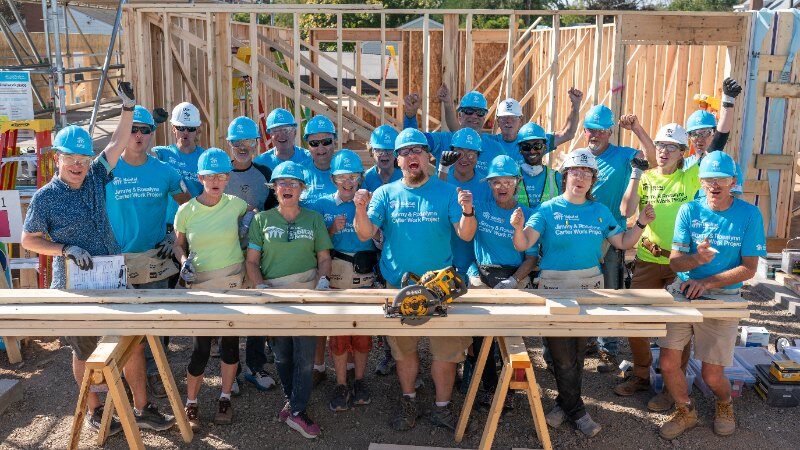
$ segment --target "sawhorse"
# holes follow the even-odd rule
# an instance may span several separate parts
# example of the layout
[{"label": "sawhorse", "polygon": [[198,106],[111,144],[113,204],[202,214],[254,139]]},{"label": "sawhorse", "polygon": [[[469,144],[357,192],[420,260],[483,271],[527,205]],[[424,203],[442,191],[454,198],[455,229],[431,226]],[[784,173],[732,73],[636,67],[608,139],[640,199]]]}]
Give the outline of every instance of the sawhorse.
[{"label": "sawhorse", "polygon": [[[537,436],[544,449],[548,450],[552,448],[542,405],[539,387],[536,382],[532,364],[528,355],[526,347],[521,337],[485,337],[478,354],[477,361],[456,429],[455,440],[458,444],[462,441],[477,392],[489,353],[493,339],[497,339],[502,358],[502,369],[478,449],[490,449],[497,429],[498,422],[502,412],[508,389],[521,390],[526,392]],[[524,380],[515,374],[524,374]]]},{"label": "sawhorse", "polygon": [[[129,401],[120,374],[125,364],[145,337],[141,336],[126,336],[124,337],[104,337],[86,363],[83,379],[81,384],[68,447],[71,450],[77,449],[86,412],[88,396],[92,385],[107,385],[108,389],[100,428],[97,439],[97,444],[102,446],[107,439],[114,410],[116,409],[128,444],[131,449],[144,449],[140,431],[135,419],[132,406]],[[160,339],[154,336],[146,336],[156,363],[174,415],[184,441],[190,444],[193,435]]]},{"label": "sawhorse", "polygon": [[23,338],[20,338],[12,336],[4,336],[2,337],[8,359],[10,364],[16,364],[22,362],[21,347]]}]

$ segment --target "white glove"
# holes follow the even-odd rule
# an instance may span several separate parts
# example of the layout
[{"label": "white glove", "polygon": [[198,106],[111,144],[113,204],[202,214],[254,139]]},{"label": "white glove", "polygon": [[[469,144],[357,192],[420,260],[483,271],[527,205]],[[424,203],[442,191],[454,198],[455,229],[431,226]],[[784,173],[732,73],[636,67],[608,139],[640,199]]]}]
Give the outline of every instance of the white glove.
[{"label": "white glove", "polygon": [[250,224],[255,214],[254,210],[248,210],[242,217],[240,221],[238,231],[239,235],[239,239],[244,239],[248,234]]},{"label": "white glove", "polygon": [[183,264],[180,271],[180,276],[185,282],[189,283],[193,283],[196,279],[196,272],[191,260],[192,259],[187,259]]},{"label": "white glove", "polygon": [[330,288],[330,283],[327,277],[323,276],[322,278],[321,276],[315,288],[315,290],[329,290]]},{"label": "white glove", "polygon": [[504,280],[499,282],[494,288],[495,289],[516,289],[519,283],[513,276],[512,276]]},{"label": "white glove", "polygon": [[120,82],[118,85],[118,94],[122,103],[123,107],[130,108],[134,107],[136,103],[133,88],[130,82]]},{"label": "white glove", "polygon": [[173,246],[175,239],[175,235],[172,233],[167,233],[164,238],[160,243],[156,245],[157,253],[157,257],[161,259],[171,259],[173,256]]},{"label": "white glove", "polygon": [[78,246],[72,245],[63,247],[62,253],[65,258],[73,260],[78,267],[82,270],[91,270],[93,267],[93,261],[91,256],[88,251]]},{"label": "white glove", "polygon": [[266,282],[262,283],[257,284],[255,288],[258,289],[266,289],[270,287],[270,285]]}]

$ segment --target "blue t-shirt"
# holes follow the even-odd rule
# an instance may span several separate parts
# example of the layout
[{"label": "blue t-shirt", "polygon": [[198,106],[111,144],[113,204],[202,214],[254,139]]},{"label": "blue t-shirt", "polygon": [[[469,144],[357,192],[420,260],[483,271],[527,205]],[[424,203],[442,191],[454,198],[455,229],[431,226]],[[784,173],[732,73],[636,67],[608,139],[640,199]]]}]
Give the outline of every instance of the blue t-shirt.
[{"label": "blue t-shirt", "polygon": [[[472,241],[464,241],[454,232],[451,238],[451,244],[453,255],[453,264],[464,280],[466,280],[467,271],[470,266],[475,260],[475,255]],[[477,173],[468,181],[462,182],[456,179],[454,175],[454,168],[450,167],[447,182],[452,185],[463,190],[469,190],[473,195],[473,205],[479,199],[484,200],[490,195],[488,185]]]},{"label": "blue t-shirt", "polygon": [[[384,184],[380,176],[377,171],[377,166],[373,166],[364,173],[364,180],[362,188],[366,189],[371,192],[373,192],[379,187]],[[401,170],[399,168],[395,167],[393,172],[388,183],[390,183],[401,179],[403,175]]]},{"label": "blue t-shirt", "polygon": [[[179,174],[186,185],[188,191],[193,198],[202,193],[203,187],[199,181],[197,176],[198,168],[198,160],[204,150],[201,146],[196,146],[195,151],[188,154],[181,152],[175,144],[168,146],[157,146],[152,149],[158,159],[172,166]],[[171,197],[168,201],[168,208],[166,214],[166,223],[172,224],[179,205]]]},{"label": "blue t-shirt", "polygon": [[[505,141],[501,134],[483,134],[493,140],[502,148],[504,152],[519,164],[525,163],[524,159],[519,151],[518,139],[512,142]],[[550,133],[546,133],[546,141],[548,148],[547,152],[552,152],[555,148],[554,135]]]},{"label": "blue t-shirt", "polygon": [[473,240],[476,262],[481,265],[488,265],[519,266],[523,261],[525,255],[537,255],[539,247],[538,243],[524,252],[520,252],[515,249],[513,243],[513,237],[514,229],[510,222],[511,215],[517,207],[521,208],[527,221],[533,213],[533,209],[522,205],[518,205],[510,209],[503,209],[492,199],[475,203],[475,211],[478,224],[475,236]]},{"label": "blue t-shirt", "polygon": [[[277,165],[284,161],[276,155],[275,149],[272,149],[254,158],[253,162],[259,164],[266,166],[271,170],[274,170]],[[295,146],[293,155],[289,160],[302,165],[312,160],[309,151],[301,147]]]},{"label": "blue t-shirt", "polygon": [[368,215],[372,223],[383,231],[384,244],[380,262],[381,273],[389,284],[399,288],[404,272],[412,272],[419,275],[432,270],[438,270],[452,265],[451,235],[455,232],[452,225],[460,220],[462,212],[457,200],[457,188],[432,176],[426,183],[419,187],[413,188],[406,186],[402,181],[386,184],[376,190],[368,208]]},{"label": "blue t-shirt", "polygon": [[[676,218],[672,249],[691,254],[696,253],[697,245],[708,238],[711,247],[718,251],[712,261],[688,271],[688,279],[702,279],[731,269],[741,264],[742,257],[753,256],[766,256],[766,244],[762,217],[758,208],[742,200],[734,198],[732,205],[724,211],[714,211],[709,208],[706,197],[682,205]],[[734,289],[743,286],[741,282],[724,287],[726,289]]]},{"label": "blue t-shirt", "polygon": [[[743,193],[744,177],[744,173],[738,163],[739,162],[735,162],[736,176],[736,185],[731,190],[732,194],[740,195]],[[685,171],[695,166],[698,166],[702,159],[697,154],[693,154],[684,158],[683,169]],[[702,198],[706,196],[705,190],[701,188],[696,192],[695,198]]]},{"label": "blue t-shirt", "polygon": [[375,251],[376,247],[371,239],[363,242],[358,238],[353,226],[355,215],[355,205],[353,201],[345,202],[341,202],[337,194],[332,194],[320,197],[306,207],[319,213],[323,216],[326,227],[330,227],[336,218],[343,215],[346,217],[345,226],[343,229],[335,233],[332,237],[333,248],[339,252],[348,253],[354,253],[360,251]]},{"label": "blue t-shirt", "polygon": [[538,241],[541,245],[542,258],[540,262],[540,269],[561,271],[586,269],[594,267],[600,268],[603,241],[611,236],[624,232],[624,227],[620,227],[607,207],[599,202],[586,200],[582,205],[571,204],[562,195],[543,203],[526,222],[526,227],[530,227],[541,234]]},{"label": "blue t-shirt", "polygon": [[636,149],[609,144],[608,148],[604,152],[597,156],[598,172],[597,180],[592,190],[593,195],[597,201],[603,204],[609,209],[619,225],[624,229],[626,220],[620,211],[620,203],[629,182],[632,170],[630,163],[638,153]]},{"label": "blue t-shirt", "polygon": [[337,188],[331,177],[331,170],[321,170],[316,167],[312,161],[308,161],[303,167],[305,171],[306,184],[306,188],[301,195],[301,206],[309,206],[318,198],[336,193]]},{"label": "blue t-shirt", "polygon": [[554,191],[557,195],[561,193],[562,177],[562,173],[544,166],[542,171],[534,177],[521,170],[522,181],[528,198],[530,208],[535,208],[539,206],[544,190],[548,171],[553,171],[554,173],[555,182]]},{"label": "blue t-shirt", "polygon": [[[113,255],[119,253],[119,248],[113,234],[106,210],[106,185],[114,178],[105,156],[101,155],[94,160],[80,189],[72,189],[56,175],[32,196],[22,230],[28,233],[43,233],[52,241],[60,244],[80,246],[94,256]],[[53,262],[53,272],[51,288],[60,289],[66,288],[66,272],[64,258],[56,255]]]},{"label": "blue t-shirt", "polygon": [[168,203],[172,196],[181,192],[181,177],[176,170],[166,163],[160,161],[149,155],[146,162],[139,166],[132,166],[120,158],[114,170],[114,178],[106,187],[106,208],[114,235],[123,253],[138,253],[152,249],[164,238],[166,231],[166,215]]}]

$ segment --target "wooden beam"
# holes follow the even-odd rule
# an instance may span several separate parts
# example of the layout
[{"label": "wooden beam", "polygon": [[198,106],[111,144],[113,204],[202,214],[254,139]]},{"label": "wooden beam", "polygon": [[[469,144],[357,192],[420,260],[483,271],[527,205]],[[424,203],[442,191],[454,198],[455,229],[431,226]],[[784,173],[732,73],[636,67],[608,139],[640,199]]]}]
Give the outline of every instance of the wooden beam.
[{"label": "wooden beam", "polygon": [[795,163],[795,156],[790,154],[758,154],[754,156],[754,167],[758,169],[793,170]]},{"label": "wooden beam", "polygon": [[[355,42],[376,41],[380,40],[382,34],[381,29],[373,29],[349,28],[343,30],[342,39],[348,42]],[[316,42],[336,42],[338,39],[336,30],[328,28],[312,28]],[[400,30],[388,29],[384,29],[385,35],[385,39],[391,41],[400,41],[402,38]],[[386,15],[381,12],[380,15]]]},{"label": "wooden beam", "polygon": [[[444,29],[443,33],[441,61],[442,79],[442,83],[449,88],[452,96],[456,98],[458,91],[458,63],[459,41],[459,16],[454,14],[449,14],[444,16]],[[441,117],[445,118],[445,107],[453,107],[441,101]],[[458,130],[449,130],[453,132]],[[447,124],[442,121],[445,126]]]},{"label": "wooden beam", "polygon": [[[386,15],[382,13],[380,15],[381,39],[381,65],[380,70],[381,76],[379,93],[380,103],[379,105],[380,109],[380,116],[379,120],[381,125],[386,123],[385,105],[386,99],[386,80],[388,73],[386,65],[386,49],[387,45],[386,30]],[[398,72],[398,78],[400,75]]]},{"label": "wooden beam", "polygon": [[215,54],[217,50],[214,40],[216,35],[213,17],[211,13],[207,13],[206,28],[206,60],[208,71],[208,89],[207,93],[208,97],[208,110],[210,114],[208,125],[209,133],[209,146],[218,146],[217,139],[218,116],[217,101],[217,82],[215,58]]},{"label": "wooden beam", "polygon": [[800,98],[800,83],[789,83],[767,82],[765,85],[764,96],[767,97],[794,98]]},{"label": "wooden beam", "polygon": [[596,16],[596,21],[594,39],[594,50],[592,68],[593,75],[591,93],[592,103],[596,105],[600,103],[601,66],[603,43],[603,24],[604,16],[601,15]]},{"label": "wooden beam", "polygon": [[[507,99],[513,97],[513,85],[512,81],[514,70],[514,50],[516,43],[516,36],[518,28],[517,17],[514,13],[509,16],[509,26],[507,44],[507,52],[506,56],[507,60],[505,76],[506,78],[505,95]],[[554,24],[556,20],[557,14],[554,19]]]},{"label": "wooden beam", "polygon": [[429,131],[429,111],[430,71],[430,56],[429,15],[424,13],[423,18],[423,40],[422,49],[423,55],[422,108],[422,123],[421,130],[427,132]]},{"label": "wooden beam", "polygon": [[299,125],[295,140],[296,145],[300,146],[304,128],[302,121],[301,106],[301,78],[300,69],[301,65],[300,38],[300,32],[299,13],[295,12],[293,14],[292,62],[293,66],[292,70],[293,76],[293,84],[294,94],[293,98],[294,106],[294,113],[295,119]]},{"label": "wooden beam", "polygon": [[550,81],[549,86],[550,96],[547,113],[548,119],[548,130],[556,130],[557,114],[558,82],[560,45],[560,15],[554,15],[553,18],[550,52],[551,61],[550,64]]},{"label": "wooden beam", "polygon": [[[625,86],[625,46],[622,41],[623,33],[623,26],[620,16],[615,16],[614,44],[612,58],[612,72],[610,88],[611,100],[610,108],[615,119],[620,117],[623,106],[623,93]],[[621,133],[614,133],[612,140],[619,144]]]},{"label": "wooden beam", "polygon": [[173,86],[174,86],[173,59],[171,48],[172,37],[169,31],[171,28],[171,20],[169,14],[165,12],[163,15],[163,24],[162,31],[164,42],[163,56],[164,60],[164,92],[165,102],[160,106],[171,112],[174,99]]},{"label": "wooden beam", "polygon": [[473,14],[469,13],[466,18],[466,27],[465,34],[466,40],[465,45],[464,64],[464,93],[468,92],[472,90],[473,76],[473,55],[474,51],[473,34]]},{"label": "wooden beam", "polygon": [[690,16],[679,17],[657,14],[652,14],[636,17],[625,15],[617,15],[617,22],[622,24],[623,31],[620,37],[624,44],[695,45],[741,45],[745,24],[749,16],[743,15],[733,15],[724,17]]},{"label": "wooden beam", "polygon": [[260,114],[259,95],[260,91],[259,82],[259,64],[260,44],[258,40],[258,17],[257,13],[251,13],[250,18],[249,34],[250,46],[250,92],[251,98],[252,118],[258,123],[260,123],[261,113]]},{"label": "wooden beam", "polygon": [[342,148],[344,137],[344,130],[342,126],[343,92],[343,86],[342,55],[343,51],[342,28],[342,14],[338,13],[336,16],[337,53],[337,79],[336,77],[337,95],[336,122],[337,137],[338,143],[338,148]]}]

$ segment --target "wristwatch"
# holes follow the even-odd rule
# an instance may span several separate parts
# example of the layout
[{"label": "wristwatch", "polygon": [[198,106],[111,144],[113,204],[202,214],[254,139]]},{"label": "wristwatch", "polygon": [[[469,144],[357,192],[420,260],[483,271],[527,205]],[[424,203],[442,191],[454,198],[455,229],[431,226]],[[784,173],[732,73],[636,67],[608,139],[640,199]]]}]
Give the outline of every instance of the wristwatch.
[{"label": "wristwatch", "polygon": [[646,225],[641,223],[637,218],[636,225],[636,226],[640,228],[641,229],[645,229],[646,227]]},{"label": "wristwatch", "polygon": [[475,213],[474,206],[472,212],[468,213],[467,213],[462,210],[462,215],[465,217],[474,217]]},{"label": "wristwatch", "polygon": [[134,111],[135,107],[136,106],[125,107],[127,106],[122,106],[122,109],[125,111],[129,111],[127,112]]}]

